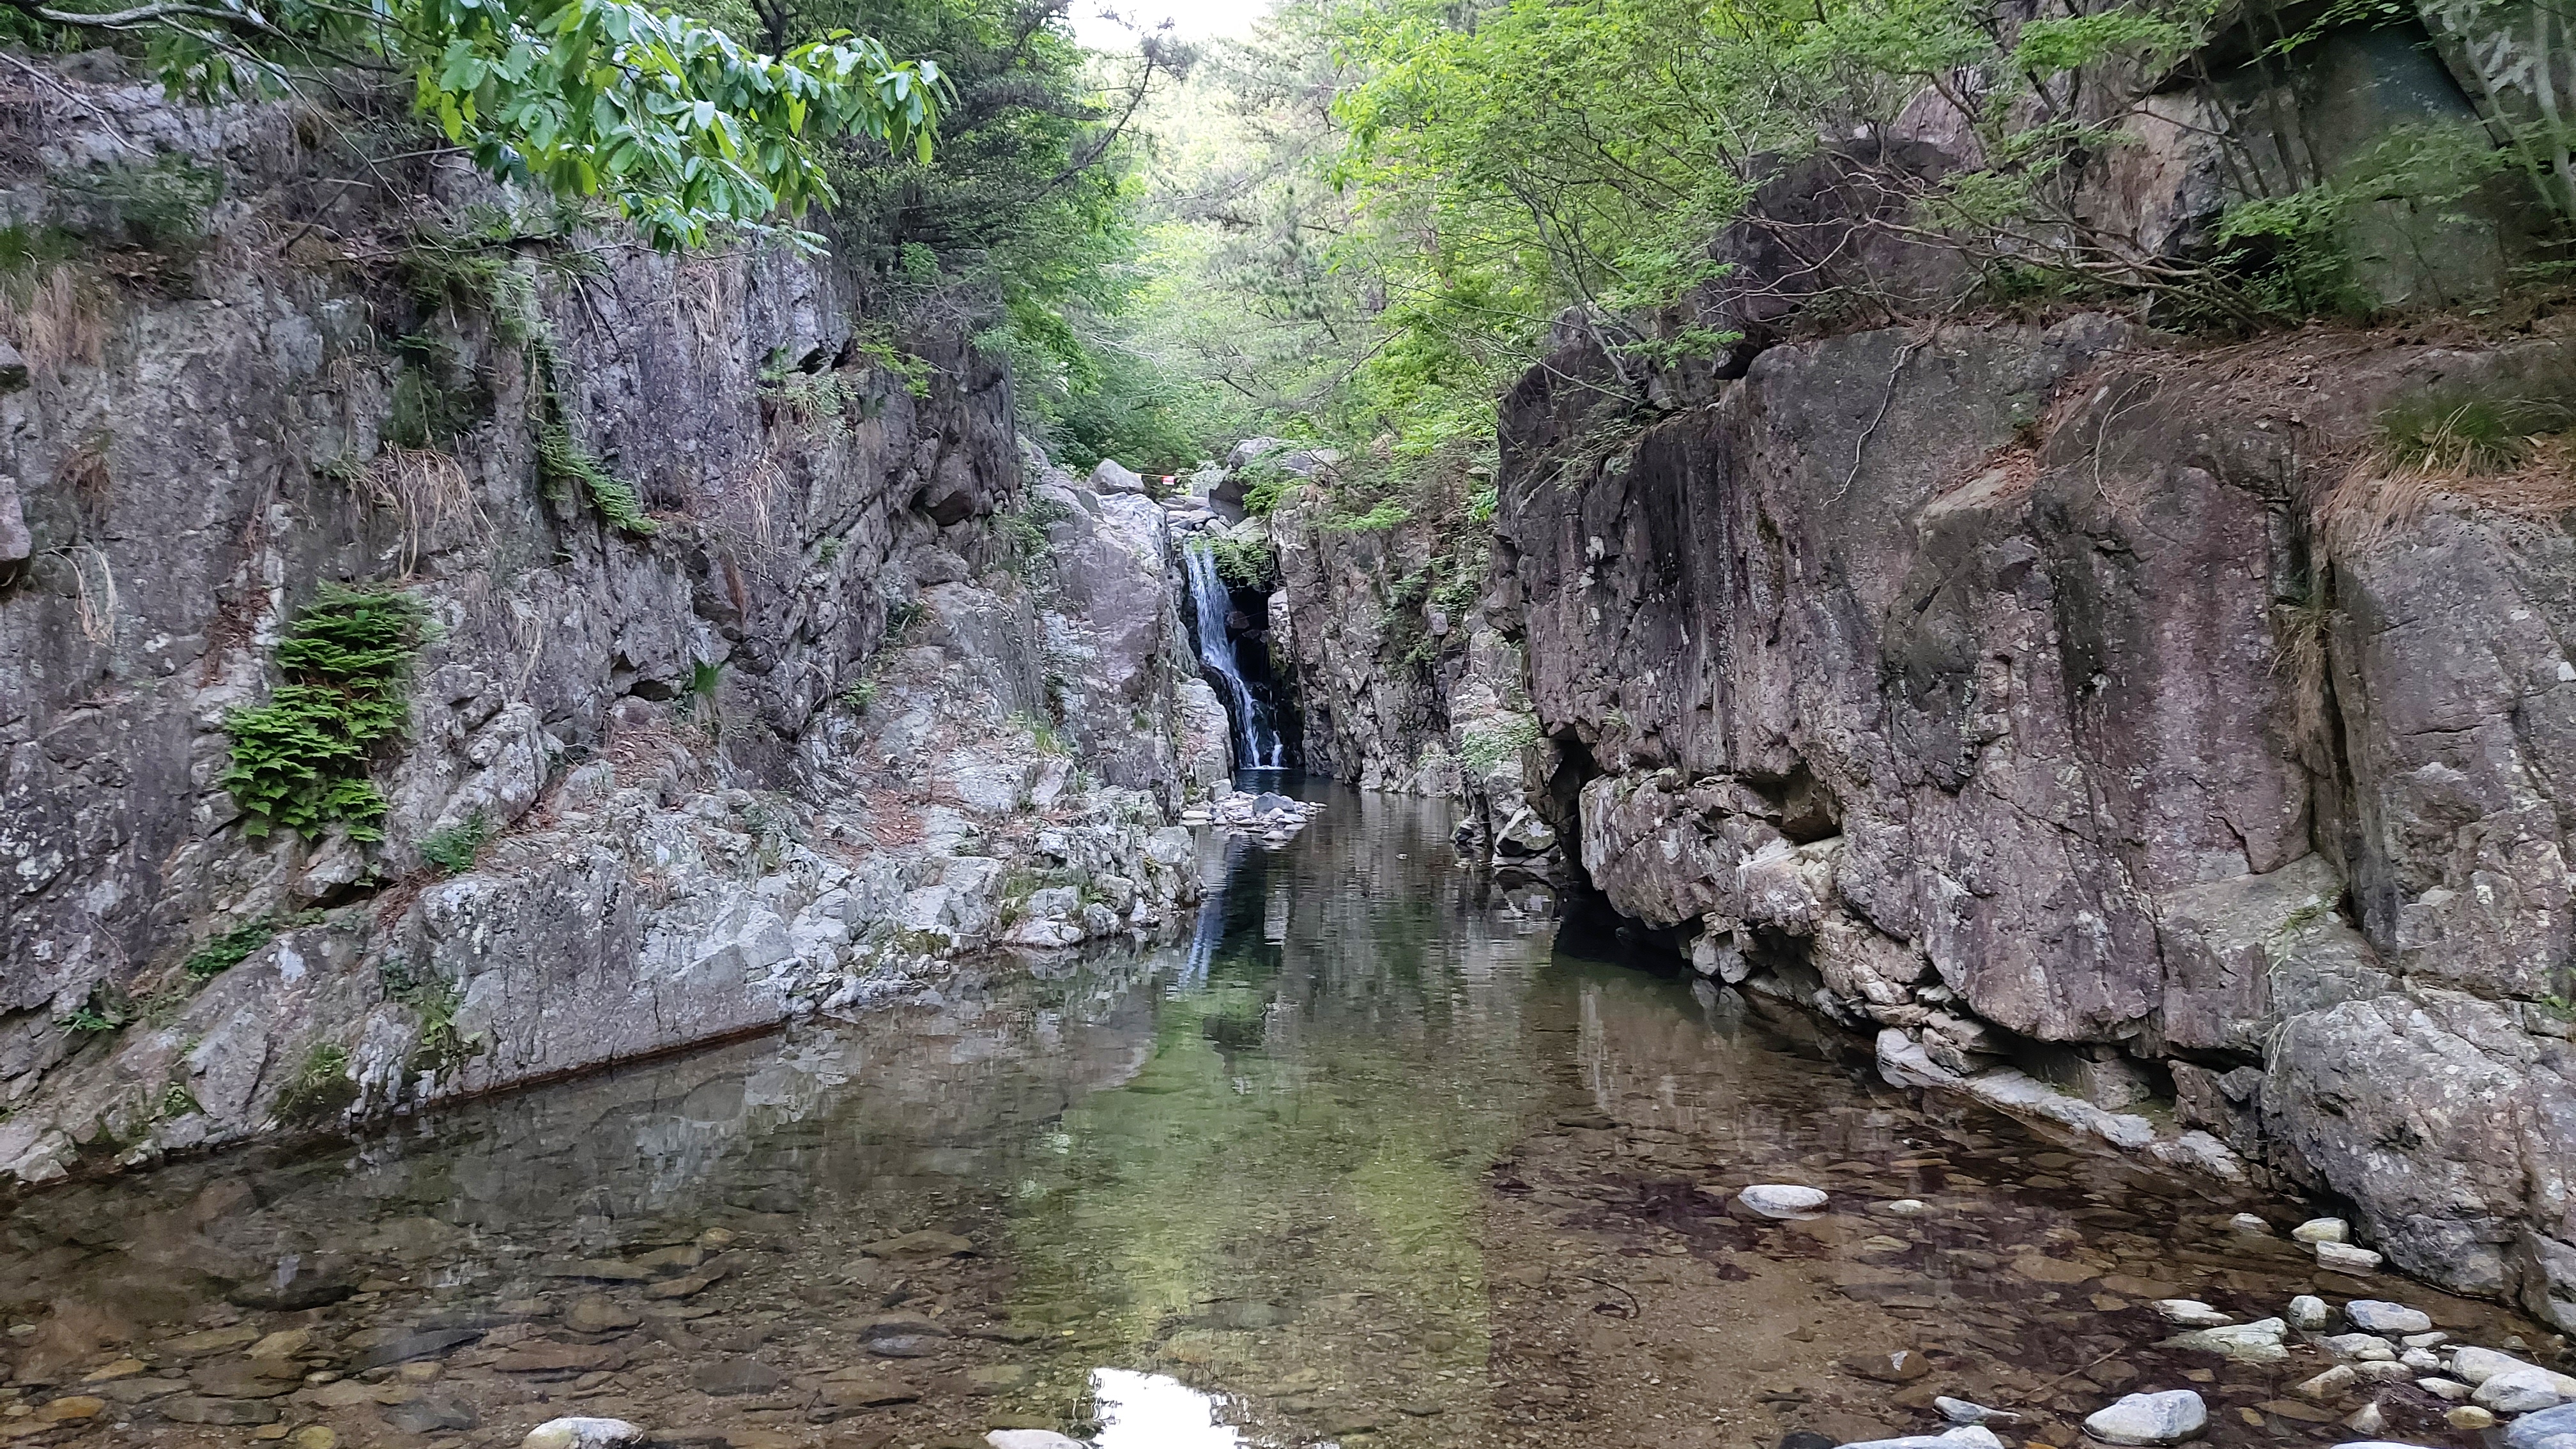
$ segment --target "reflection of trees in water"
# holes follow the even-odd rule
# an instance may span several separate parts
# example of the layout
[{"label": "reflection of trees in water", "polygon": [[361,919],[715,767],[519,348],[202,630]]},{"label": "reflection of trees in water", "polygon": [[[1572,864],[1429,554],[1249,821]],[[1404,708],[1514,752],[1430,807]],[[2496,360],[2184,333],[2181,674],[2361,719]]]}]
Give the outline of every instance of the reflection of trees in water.
[{"label": "reflection of trees in water", "polygon": [[[1014,967],[927,1004],[890,1009],[859,1022],[728,1046],[454,1107],[358,1139],[269,1146],[37,1195],[15,1205],[0,1256],[0,1301],[95,1300],[143,1323],[175,1320],[292,1257],[312,1271],[350,1262],[410,1272],[435,1266],[438,1280],[510,1296],[522,1250],[605,1255],[656,1229],[721,1222],[744,1211],[815,1213],[845,1236],[911,1229],[974,1198],[1006,1194],[1031,1146],[1025,1124],[1052,1120],[1085,1093],[1126,1080],[1142,1059],[1154,1027],[1152,980],[1177,966],[1174,953],[1130,953],[1040,972]],[[103,1242],[99,1222],[122,1225]]]},{"label": "reflection of trees in water", "polygon": [[1337,792],[1325,821],[1282,852],[1247,851],[1233,864],[1203,967],[1162,1002],[1151,1058],[1131,1084],[1075,1103],[1061,1121],[1062,1156],[1025,1187],[1013,1229],[1021,1314],[1074,1328],[1097,1361],[1263,1385],[1303,1381],[1312,1389],[1372,1384],[1381,1396],[1420,1386],[1423,1364],[1481,1370],[1487,1345],[1486,1296],[1475,1225],[1485,1165],[1515,1134],[1536,1073],[1519,1030],[1519,998],[1544,957],[1545,941],[1518,937],[1471,899],[1475,881],[1453,864],[1442,806]]}]

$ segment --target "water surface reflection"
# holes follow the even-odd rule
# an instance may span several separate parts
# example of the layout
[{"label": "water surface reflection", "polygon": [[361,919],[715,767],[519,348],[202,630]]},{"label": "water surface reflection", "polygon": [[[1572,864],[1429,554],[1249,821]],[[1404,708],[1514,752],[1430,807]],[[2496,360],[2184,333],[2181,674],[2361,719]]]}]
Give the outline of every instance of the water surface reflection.
[{"label": "water surface reflection", "polygon": [[[2167,1354],[2146,1300],[2185,1293],[2257,1317],[2318,1281],[2297,1254],[2225,1234],[2223,1206],[1892,1089],[1725,993],[1641,973],[1599,939],[1514,912],[1452,859],[1439,805],[1334,791],[1321,821],[1279,852],[1211,840],[1208,867],[1223,882],[1189,941],[1073,962],[992,966],[884,1013],[471,1105],[350,1144],[240,1155],[33,1197],[14,1210],[0,1257],[11,1381],[0,1437],[43,1443],[249,1443],[512,1446],[535,1423],[572,1412],[632,1419],[668,1443],[753,1448],[973,1445],[992,1427],[1054,1428],[1114,1449],[1335,1445],[1758,1446],[1800,1428],[1847,1438],[1928,1427],[1934,1391],[2017,1405],[2033,1442],[2071,1445],[2073,1421],[2125,1388],[2201,1382],[2222,1442],[2331,1442],[2348,1436],[2281,1393],[2298,1364],[2254,1369]],[[1807,1224],[1762,1224],[1727,1209],[1733,1186],[1795,1180],[1833,1190],[1837,1212]],[[2494,1339],[2516,1325],[2419,1290],[2409,1298]],[[2392,1432],[2437,1436],[2397,1403]],[[1885,1368],[1900,1348],[1928,1375]]]}]

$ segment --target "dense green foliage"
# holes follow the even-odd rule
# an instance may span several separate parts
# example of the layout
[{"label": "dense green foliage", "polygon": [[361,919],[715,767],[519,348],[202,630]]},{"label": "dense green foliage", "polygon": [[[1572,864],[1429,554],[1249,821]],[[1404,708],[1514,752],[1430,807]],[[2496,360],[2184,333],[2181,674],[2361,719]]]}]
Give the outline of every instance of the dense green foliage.
[{"label": "dense green foliage", "polygon": [[243,93],[285,94],[318,69],[377,71],[410,85],[418,110],[491,176],[573,197],[605,197],[659,247],[700,245],[713,227],[761,228],[833,199],[822,142],[856,135],[926,160],[946,89],[935,62],[895,62],[881,43],[834,30],[772,55],[755,53],[707,23],[625,0],[380,0],[356,6],[294,0],[271,9],[236,0],[152,0],[132,6],[11,0],[0,39],[81,45],[108,36],[139,45],[172,93],[208,99]]},{"label": "dense green foliage", "polygon": [[1832,136],[1871,135],[1924,95],[1943,97],[1980,141],[1988,162],[1933,183],[1889,176],[1914,204],[1906,223],[2017,261],[2079,271],[2112,265],[2068,233],[2064,183],[2069,157],[2100,144],[2121,109],[2087,93],[2099,72],[2132,73],[2167,61],[2196,42],[2205,17],[2197,3],[2140,3],[2014,27],[2001,8],[1963,0],[1512,0],[1465,10],[1428,0],[1308,1],[1278,11],[1263,40],[1233,56],[1235,85],[1202,108],[1234,122],[1252,156],[1202,168],[1174,192],[1195,198],[1214,240],[1187,261],[1260,321],[1228,347],[1220,323],[1200,338],[1225,385],[1250,398],[1271,425],[1336,440],[1354,459],[1343,480],[1354,523],[1385,520],[1383,490],[1433,485],[1444,512],[1470,508],[1479,491],[1463,475],[1490,446],[1493,400],[1571,321],[1639,370],[1728,340],[1680,305],[1722,274],[1709,245],[1767,179]]},{"label": "dense green foliage", "polygon": [[255,840],[281,826],[311,838],[338,824],[357,840],[378,841],[387,804],[369,776],[376,747],[405,729],[410,671],[431,623],[421,602],[408,593],[349,588],[326,583],[290,624],[276,654],[284,680],[265,705],[232,709],[223,722],[231,743],[231,763],[221,779],[244,814],[244,831]]},{"label": "dense green foliage", "polygon": [[[1153,38],[1123,58],[1086,52],[1067,25],[1064,0],[692,0],[699,12],[722,26],[791,44],[808,35],[850,28],[881,37],[898,53],[935,56],[953,93],[935,158],[872,147],[840,148],[830,159],[837,250],[883,277],[896,308],[913,325],[977,327],[980,345],[1009,355],[1028,424],[1067,462],[1082,467],[1113,453],[1146,467],[1182,460],[1197,443],[1170,416],[1189,394],[1188,381],[1163,376],[1119,346],[1121,318],[1138,299],[1136,118],[1152,92],[1189,65],[1188,51]],[[998,298],[999,317],[969,316],[959,298]]]},{"label": "dense green foliage", "polygon": [[[1603,396],[1642,420],[1662,407],[1650,379],[1732,340],[1718,296],[1766,285],[1767,276],[1731,274],[1714,245],[1768,183],[1829,159],[1848,194],[1874,197],[1873,233],[1957,261],[1932,296],[1848,274],[1798,306],[1826,324],[2078,304],[2133,309],[2164,325],[2233,332],[2374,310],[2365,257],[2456,231],[2499,176],[2526,164],[2547,173],[2566,147],[2525,125],[2501,148],[2487,129],[2459,123],[2398,126],[2360,157],[2333,164],[2281,158],[2260,135],[2212,134],[2239,165],[2223,184],[2253,186],[2190,252],[2154,248],[2102,218],[2080,187],[2137,140],[2127,129],[2158,92],[2213,79],[2201,70],[2219,26],[2251,26],[2248,83],[2281,84],[2329,29],[2415,19],[2401,0],[2340,0],[2314,29],[2278,34],[2261,15],[2200,0],[2130,0],[2068,8],[1945,0],[1283,0],[1255,41],[1211,54],[1158,115],[1153,353],[1208,384],[1205,412],[1228,426],[1328,443],[1344,456],[1328,482],[1333,522],[1365,528],[1408,517],[1461,530],[1492,514],[1493,410],[1502,390],[1568,338],[1595,342],[1611,362]],[[1884,138],[1940,134],[1941,163],[1922,167]],[[1298,486],[1270,478],[1254,484],[1263,506]]]}]

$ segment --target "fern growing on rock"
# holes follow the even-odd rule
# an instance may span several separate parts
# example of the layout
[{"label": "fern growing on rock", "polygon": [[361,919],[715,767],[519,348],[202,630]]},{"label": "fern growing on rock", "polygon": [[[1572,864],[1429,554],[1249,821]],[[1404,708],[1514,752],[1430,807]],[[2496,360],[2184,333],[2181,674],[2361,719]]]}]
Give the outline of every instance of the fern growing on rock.
[{"label": "fern growing on rock", "polygon": [[380,841],[387,804],[369,775],[376,747],[405,728],[410,670],[431,627],[424,605],[410,593],[350,588],[324,583],[314,600],[298,612],[276,654],[285,681],[264,705],[234,709],[224,719],[232,760],[221,780],[244,813],[244,833],[256,840],[282,826],[310,839],[339,824],[356,840]]}]

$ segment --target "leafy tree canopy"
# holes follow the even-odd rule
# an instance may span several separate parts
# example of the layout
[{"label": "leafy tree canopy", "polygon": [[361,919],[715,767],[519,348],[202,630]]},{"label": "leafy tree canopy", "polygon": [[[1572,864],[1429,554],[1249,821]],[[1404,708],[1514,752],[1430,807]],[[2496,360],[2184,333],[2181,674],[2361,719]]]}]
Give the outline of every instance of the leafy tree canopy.
[{"label": "leafy tree canopy", "polygon": [[839,30],[815,35],[777,54],[755,53],[707,22],[625,0],[156,0],[124,8],[3,0],[19,38],[90,43],[103,36],[139,46],[173,94],[202,100],[291,92],[354,72],[387,74],[415,85],[418,108],[492,177],[573,197],[605,197],[660,248],[700,245],[714,227],[761,229],[835,199],[824,143],[859,137],[925,162],[950,89],[935,61],[895,61],[883,43]]}]

